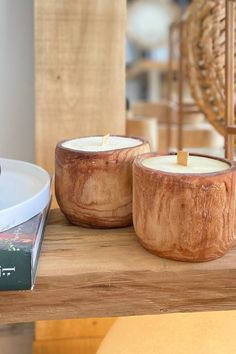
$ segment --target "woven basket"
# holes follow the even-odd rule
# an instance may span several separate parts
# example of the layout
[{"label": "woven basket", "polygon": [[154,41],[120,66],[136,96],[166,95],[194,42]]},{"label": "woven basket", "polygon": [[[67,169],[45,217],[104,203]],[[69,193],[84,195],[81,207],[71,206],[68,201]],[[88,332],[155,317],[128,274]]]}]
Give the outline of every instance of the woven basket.
[{"label": "woven basket", "polygon": [[225,135],[225,44],[226,33],[225,24],[225,0],[194,0],[190,7],[185,29],[188,35],[187,48],[187,72],[193,97],[200,108],[205,114],[210,123],[222,134]]}]

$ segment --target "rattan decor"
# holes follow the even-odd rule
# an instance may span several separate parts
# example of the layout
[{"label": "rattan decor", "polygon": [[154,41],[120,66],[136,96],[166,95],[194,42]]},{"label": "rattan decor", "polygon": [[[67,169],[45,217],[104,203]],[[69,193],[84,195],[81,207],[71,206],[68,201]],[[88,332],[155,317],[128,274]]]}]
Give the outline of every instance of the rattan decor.
[{"label": "rattan decor", "polygon": [[186,25],[186,30],[188,34],[187,49],[188,62],[187,67],[187,71],[193,97],[200,108],[205,114],[210,123],[222,134],[225,134],[225,59],[226,51],[225,40],[226,42],[225,0],[193,0],[189,10],[189,14]]}]

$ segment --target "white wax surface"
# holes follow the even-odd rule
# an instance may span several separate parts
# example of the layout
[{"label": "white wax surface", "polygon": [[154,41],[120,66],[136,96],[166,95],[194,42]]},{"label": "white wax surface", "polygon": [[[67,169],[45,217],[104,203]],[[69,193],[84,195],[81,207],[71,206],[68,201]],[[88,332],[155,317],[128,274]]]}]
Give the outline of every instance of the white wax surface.
[{"label": "white wax surface", "polygon": [[188,161],[188,166],[184,166],[177,164],[177,155],[167,155],[169,156],[151,157],[146,159],[141,162],[146,167],[165,172],[176,173],[191,173],[196,174],[209,173],[221,171],[229,169],[230,165],[221,161],[215,159],[202,157],[198,156],[189,156]]},{"label": "white wax surface", "polygon": [[142,141],[140,140],[127,137],[123,137],[111,136],[108,139],[108,144],[102,145],[102,137],[87,137],[75,139],[65,142],[61,145],[64,147],[79,151],[89,151],[95,152],[104,151],[109,151],[123,148],[127,148],[141,145]]}]

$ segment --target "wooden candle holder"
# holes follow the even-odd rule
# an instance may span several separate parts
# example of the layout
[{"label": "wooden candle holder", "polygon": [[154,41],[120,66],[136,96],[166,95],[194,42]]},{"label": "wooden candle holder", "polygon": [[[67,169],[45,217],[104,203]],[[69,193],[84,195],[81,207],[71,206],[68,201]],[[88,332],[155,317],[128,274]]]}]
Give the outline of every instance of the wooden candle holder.
[{"label": "wooden candle holder", "polygon": [[139,140],[143,143],[137,146],[107,151],[92,152],[84,151],[77,151],[61,146],[65,141],[59,142],[56,148],[55,173],[55,189],[57,201],[62,211],[70,222],[80,226],[101,228],[124,227],[132,224],[132,164],[135,157],[140,154],[150,151],[148,142],[140,138],[133,138]]},{"label": "wooden candle holder", "polygon": [[[224,171],[202,174],[193,174],[169,173],[151,169],[144,166],[142,162],[145,158],[157,156],[156,154],[145,154],[136,158],[133,167],[133,224],[139,240],[145,248],[159,256],[176,260],[194,262],[207,261],[223,256],[236,242],[235,226],[236,184],[236,165],[226,159],[216,158],[216,159],[229,164],[230,168]],[[190,154],[195,156],[210,157],[205,155]]]}]

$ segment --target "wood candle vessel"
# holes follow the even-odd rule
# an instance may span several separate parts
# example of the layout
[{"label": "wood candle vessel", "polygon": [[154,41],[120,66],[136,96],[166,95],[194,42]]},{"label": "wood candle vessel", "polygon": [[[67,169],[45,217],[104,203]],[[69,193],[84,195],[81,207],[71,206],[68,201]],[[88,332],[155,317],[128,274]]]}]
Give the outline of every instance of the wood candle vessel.
[{"label": "wood candle vessel", "polygon": [[[196,262],[213,260],[225,254],[236,242],[235,228],[236,172],[235,163],[219,158],[212,158],[227,164],[227,169],[221,171],[208,173],[176,173],[166,172],[144,166],[144,161],[149,158],[159,156],[156,154],[145,154],[136,158],[133,165],[133,221],[135,230],[139,240],[146,249],[159,256],[175,260]],[[197,156],[205,158],[211,158],[210,156],[192,154],[189,156]]]},{"label": "wood candle vessel", "polygon": [[[56,148],[55,169],[55,189],[57,201],[62,211],[71,223],[82,226],[100,228],[124,227],[132,224],[132,164],[135,157],[140,154],[150,151],[149,144],[143,139],[132,137],[138,145],[129,147],[119,148],[111,147],[106,151],[87,151],[77,150],[63,146],[67,141],[59,142]],[[102,137],[94,137],[100,139],[102,143]]]}]

